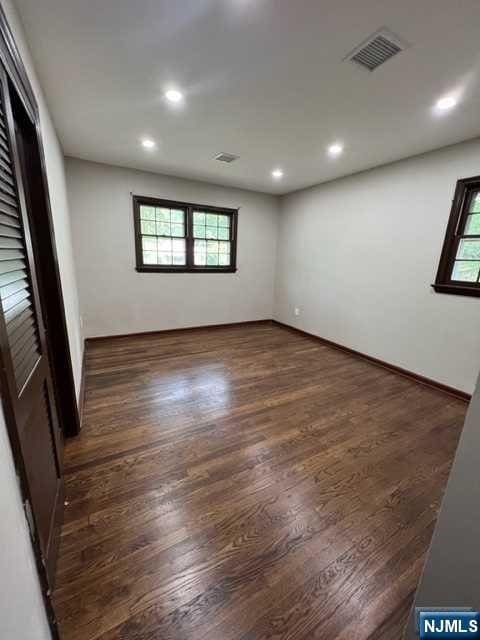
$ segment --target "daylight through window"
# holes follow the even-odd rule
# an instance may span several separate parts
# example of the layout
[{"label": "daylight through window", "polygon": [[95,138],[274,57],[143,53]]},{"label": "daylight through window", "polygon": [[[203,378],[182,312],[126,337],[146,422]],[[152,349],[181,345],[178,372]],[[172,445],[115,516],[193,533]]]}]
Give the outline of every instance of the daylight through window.
[{"label": "daylight through window", "polygon": [[176,272],[232,272],[236,270],[236,250],[237,210],[175,202],[134,196],[134,215],[136,243],[137,270],[143,271]]}]

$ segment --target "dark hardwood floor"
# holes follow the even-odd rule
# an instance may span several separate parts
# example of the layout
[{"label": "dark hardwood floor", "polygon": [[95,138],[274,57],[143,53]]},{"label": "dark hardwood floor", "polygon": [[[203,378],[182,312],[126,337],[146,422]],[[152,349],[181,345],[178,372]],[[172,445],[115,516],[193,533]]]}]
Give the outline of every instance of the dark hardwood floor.
[{"label": "dark hardwood floor", "polygon": [[63,640],[251,640],[282,639],[399,640],[432,533],[467,404],[279,326],[258,325],[114,339],[92,343],[88,348],[84,430],[77,439],[69,441],[66,448],[66,485],[68,505],[62,535],[55,604]]}]

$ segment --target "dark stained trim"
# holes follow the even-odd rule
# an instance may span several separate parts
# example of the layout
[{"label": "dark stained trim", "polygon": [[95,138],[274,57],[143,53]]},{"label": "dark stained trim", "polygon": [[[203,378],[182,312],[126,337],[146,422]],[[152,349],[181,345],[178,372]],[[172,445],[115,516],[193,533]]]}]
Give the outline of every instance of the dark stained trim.
[{"label": "dark stained trim", "polygon": [[265,319],[261,320],[256,320],[231,323],[217,324],[193,326],[181,328],[148,331],[133,333],[108,335],[91,337],[85,340],[87,346],[93,342],[108,341],[116,339],[136,337],[147,337],[153,335],[167,335],[191,331],[206,330],[206,331],[211,330],[225,328],[231,328],[249,325],[254,325],[271,324],[276,321],[269,319]]},{"label": "dark stained trim", "polygon": [[[236,273],[237,267],[238,209],[229,208],[148,197],[144,196],[133,195],[133,209],[135,240],[136,271],[142,273]],[[184,237],[186,241],[186,265],[176,266],[147,265],[143,263],[142,238],[140,226],[140,204],[161,207],[182,209],[185,213],[186,228]],[[229,266],[195,267],[193,263],[193,214],[194,210],[226,215],[230,217],[231,264]]]},{"label": "dark stained trim", "polygon": [[59,354],[63,355],[64,365],[59,374],[57,366],[54,375],[56,384],[60,384],[64,407],[68,405],[68,417],[66,411],[62,412],[65,422],[65,436],[69,437],[77,435],[80,430],[80,423],[76,398],[73,368],[65,310],[65,305],[61,281],[54,225],[51,204],[50,193],[46,168],[45,152],[39,120],[36,124],[39,157],[41,169],[41,180],[43,189],[39,188],[38,195],[43,195],[45,208],[44,208],[48,229],[49,236],[47,240],[52,273],[49,290],[54,292],[52,297],[56,299],[56,312],[54,330],[57,342],[56,351],[56,361],[60,360]]},{"label": "dark stained trim", "polygon": [[[473,193],[480,189],[480,176],[475,176],[458,180],[456,186],[449,219],[435,282],[432,286],[437,293],[442,293],[475,297],[480,297],[480,282],[463,282],[452,280],[451,276],[459,244],[462,238],[469,213],[468,211]],[[480,236],[470,236],[477,240]]]},{"label": "dark stained trim", "polygon": [[83,351],[81,369],[81,378],[78,405],[79,418],[80,428],[81,429],[83,425],[83,421],[85,401],[85,395],[86,373],[86,342],[84,339],[83,347]]},{"label": "dark stained trim", "polygon": [[168,266],[155,268],[157,267],[146,265],[140,265],[142,266],[137,266],[135,270],[140,273],[211,273],[215,273],[219,274],[224,273],[237,273],[237,267],[213,267],[209,268],[205,267],[191,267],[189,268],[184,266],[175,268]]},{"label": "dark stained trim", "polygon": [[462,286],[451,284],[446,284],[434,283],[432,286],[434,290],[438,293],[458,295],[473,297],[480,297],[480,287],[476,288],[472,287]]},{"label": "dark stained trim", "polygon": [[472,396],[465,392],[441,383],[379,359],[324,338],[315,335],[279,321],[273,319],[273,323],[286,329],[303,335],[318,341],[328,346],[338,349],[355,356],[402,376],[421,384],[428,386],[466,402],[470,402]]},{"label": "dark stained trim", "polygon": [[77,436],[80,427],[71,356],[65,313],[65,308],[61,283],[54,228],[49,195],[41,133],[38,125],[31,124],[26,116],[21,104],[16,96],[12,100],[17,124],[17,139],[23,172],[29,179],[25,184],[25,195],[28,205],[33,244],[36,255],[41,256],[41,261],[37,261],[37,277],[44,310],[44,318],[48,335],[48,347],[51,371],[56,394],[60,422],[64,436]]}]

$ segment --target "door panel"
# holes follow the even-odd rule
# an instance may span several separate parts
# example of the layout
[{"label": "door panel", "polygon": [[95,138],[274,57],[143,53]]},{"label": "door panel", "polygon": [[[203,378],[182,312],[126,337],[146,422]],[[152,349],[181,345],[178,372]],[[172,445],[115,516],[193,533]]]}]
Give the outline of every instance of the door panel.
[{"label": "door panel", "polygon": [[1,68],[0,76],[0,349],[15,420],[15,424],[28,482],[35,531],[51,586],[53,583],[63,502],[63,482],[61,464],[63,443],[59,427],[50,371],[42,309],[36,280],[35,257],[33,253],[26,200],[24,196],[24,180],[29,178],[22,174],[15,133],[15,123],[10,101],[10,87],[5,72]]},{"label": "door panel", "polygon": [[52,452],[54,445],[52,438],[52,426],[48,393],[45,385],[42,392],[36,395],[35,402],[24,429],[23,440],[29,444],[24,449],[24,459],[28,481],[31,488],[31,499],[37,522],[41,547],[47,550],[54,540],[49,539],[51,529],[55,522],[59,487],[58,478],[55,465],[52,464]]}]

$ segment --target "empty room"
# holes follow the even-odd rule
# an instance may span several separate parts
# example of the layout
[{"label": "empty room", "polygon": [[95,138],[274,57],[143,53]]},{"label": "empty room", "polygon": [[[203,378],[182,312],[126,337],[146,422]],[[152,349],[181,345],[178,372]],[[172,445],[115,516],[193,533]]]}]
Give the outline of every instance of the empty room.
[{"label": "empty room", "polygon": [[480,2],[474,0],[109,0],[0,0],[0,639],[5,640],[411,640],[418,638],[480,637],[480,469],[480,52]]}]

